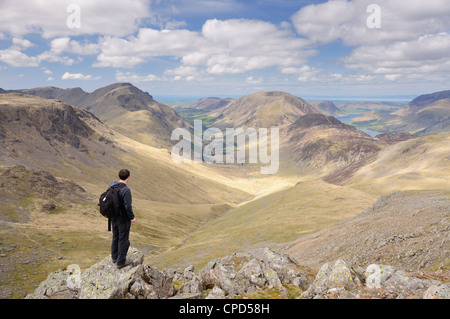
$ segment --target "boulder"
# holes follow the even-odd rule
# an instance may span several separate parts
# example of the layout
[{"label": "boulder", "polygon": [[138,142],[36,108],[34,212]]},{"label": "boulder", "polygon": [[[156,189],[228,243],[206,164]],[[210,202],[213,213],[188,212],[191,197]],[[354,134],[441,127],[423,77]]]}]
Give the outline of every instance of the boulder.
[{"label": "boulder", "polygon": [[450,299],[450,284],[446,283],[448,284],[443,284],[433,285],[428,288],[425,292],[423,296],[423,299]]},{"label": "boulder", "polygon": [[194,274],[193,274],[188,277],[192,279],[182,284],[180,288],[180,293],[200,293],[205,289],[205,285],[200,277]]},{"label": "boulder", "polygon": [[163,272],[152,266],[148,265],[144,265],[144,275],[143,280],[152,286],[155,291],[154,297],[158,299],[164,299],[172,296],[176,293],[176,289],[172,284],[172,279]]},{"label": "boulder", "polygon": [[266,279],[264,275],[264,272],[262,268],[260,263],[254,258],[248,262],[239,270],[239,274],[240,274],[245,278],[253,285],[257,287],[262,288],[264,287],[266,283]]},{"label": "boulder", "polygon": [[111,257],[109,256],[85,271],[81,276],[81,280],[80,299],[122,299],[127,295],[128,291],[135,281],[144,276],[144,267],[142,264],[144,256],[141,252],[134,248],[130,248],[127,255],[127,260],[131,261],[131,264],[121,269],[117,269],[116,265],[111,261]]},{"label": "boulder", "polygon": [[366,281],[366,286],[371,289],[378,288],[378,289],[382,287],[382,286],[388,278],[389,279],[396,270],[392,267],[383,265],[382,265],[373,264],[369,265],[364,273],[364,275],[366,278],[365,283]]},{"label": "boulder", "polygon": [[41,283],[38,287],[33,293],[26,296],[25,299],[76,299],[78,296],[78,291],[68,287],[67,282],[70,275],[71,277],[71,272],[66,270],[59,270],[49,274],[46,280]]},{"label": "boulder", "polygon": [[215,286],[210,292],[206,298],[204,299],[225,299],[225,292],[221,289],[219,287]]},{"label": "boulder", "polygon": [[204,284],[206,288],[212,288],[217,286],[223,290],[226,294],[234,296],[239,295],[245,293],[249,284],[248,280],[241,274],[236,270],[235,265],[235,260],[229,257],[221,258],[214,259],[207,264],[204,269],[200,270],[200,277]]},{"label": "boulder", "polygon": [[364,274],[366,277],[366,287],[370,289],[379,289],[383,294],[388,294],[393,297],[402,298],[422,298],[423,295],[431,296],[433,290],[430,290],[427,295],[426,292],[431,286],[439,282],[432,280],[421,279],[409,275],[402,271],[390,266],[373,264],[368,266]]},{"label": "boulder", "polygon": [[318,298],[325,297],[329,293],[335,294],[338,293],[346,293],[356,289],[360,282],[357,274],[348,266],[344,260],[340,259],[333,264],[325,263],[320,269],[314,281],[307,290],[303,293],[302,297],[307,298]]},{"label": "boulder", "polygon": [[172,284],[172,280],[159,270],[149,265],[143,265],[144,255],[138,250],[134,248],[130,248],[127,255],[127,259],[132,263],[122,269],[118,269],[109,256],[86,270],[82,273],[77,265],[69,265],[66,270],[59,270],[50,274],[47,279],[36,289],[34,293],[27,296],[26,299],[54,299],[58,298],[101,299],[158,299],[171,297],[177,292]]}]

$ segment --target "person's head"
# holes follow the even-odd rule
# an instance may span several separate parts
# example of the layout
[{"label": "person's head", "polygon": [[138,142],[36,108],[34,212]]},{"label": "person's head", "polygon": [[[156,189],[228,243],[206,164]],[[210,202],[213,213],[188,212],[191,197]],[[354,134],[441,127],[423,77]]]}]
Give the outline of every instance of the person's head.
[{"label": "person's head", "polygon": [[128,181],[128,180],[130,176],[130,171],[127,169],[122,169],[120,170],[118,175],[121,181]]}]

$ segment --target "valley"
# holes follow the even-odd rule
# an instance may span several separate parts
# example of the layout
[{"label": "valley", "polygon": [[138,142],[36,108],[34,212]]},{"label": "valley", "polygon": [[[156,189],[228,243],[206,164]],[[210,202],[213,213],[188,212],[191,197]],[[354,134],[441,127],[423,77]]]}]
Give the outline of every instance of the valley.
[{"label": "valley", "polygon": [[[168,267],[204,266],[213,258],[267,246],[283,249],[300,261],[314,268],[329,258],[347,257],[360,263],[383,260],[413,269],[448,271],[448,209],[450,182],[450,130],[447,124],[450,111],[447,94],[441,93],[418,98],[406,105],[379,102],[343,104],[328,102],[315,103],[280,91],[259,92],[236,99],[207,98],[185,105],[179,102],[171,107],[155,101],[151,95],[128,83],[117,83],[88,93],[79,88],[65,89],[50,87],[5,91],[0,96],[0,230],[1,271],[0,298],[22,298],[33,290],[50,272],[76,262],[85,269],[109,253],[111,234],[107,232],[107,221],[98,213],[98,197],[116,177],[118,170],[127,166],[131,172],[130,185],[137,222],[132,227],[130,242],[146,254],[145,263],[159,268]],[[178,127],[193,131],[193,120],[203,120],[204,127],[280,128],[280,170],[274,175],[262,175],[257,164],[221,164],[173,163],[170,152],[175,142],[169,136]],[[421,241],[393,249],[377,250],[373,248],[389,237],[413,233],[416,228]],[[371,129],[388,134],[375,137],[337,119],[357,112],[364,115],[350,123]],[[394,258],[412,249],[418,252],[417,258]],[[440,231],[431,235],[425,231],[435,225]],[[439,251],[431,251],[437,241],[444,242]],[[430,217],[419,215],[428,209]],[[333,239],[341,243],[330,248]],[[383,197],[396,192],[394,198]],[[402,225],[401,218],[409,220]]]}]

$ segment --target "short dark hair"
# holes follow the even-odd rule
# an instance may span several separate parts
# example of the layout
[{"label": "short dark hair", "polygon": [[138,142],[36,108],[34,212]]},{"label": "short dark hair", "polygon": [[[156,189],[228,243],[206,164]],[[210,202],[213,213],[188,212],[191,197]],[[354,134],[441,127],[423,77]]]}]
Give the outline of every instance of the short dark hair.
[{"label": "short dark hair", "polygon": [[121,180],[126,180],[130,175],[130,171],[127,169],[122,169],[120,170],[118,175]]}]

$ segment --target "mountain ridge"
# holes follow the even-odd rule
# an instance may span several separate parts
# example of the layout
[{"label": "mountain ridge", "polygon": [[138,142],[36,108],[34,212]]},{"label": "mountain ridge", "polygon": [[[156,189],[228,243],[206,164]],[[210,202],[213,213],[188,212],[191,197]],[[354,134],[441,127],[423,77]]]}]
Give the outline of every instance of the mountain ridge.
[{"label": "mountain ridge", "polygon": [[103,122],[117,131],[133,138],[148,145],[163,148],[170,148],[173,144],[170,138],[171,131],[179,127],[190,127],[189,123],[181,117],[170,107],[155,101],[149,93],[143,91],[129,83],[116,83],[100,88],[90,93],[85,92],[81,88],[63,89],[52,87],[43,87],[30,89],[14,90],[10,92],[20,92],[26,94],[35,95],[47,99],[56,99],[87,110],[94,114]]},{"label": "mountain ridge", "polygon": [[219,128],[232,127],[238,127],[247,128],[249,127],[260,128],[281,127],[292,123],[300,116],[313,113],[320,113],[319,111],[304,100],[289,93],[278,91],[263,91],[242,97],[231,102],[222,109],[220,118],[213,124]]}]

